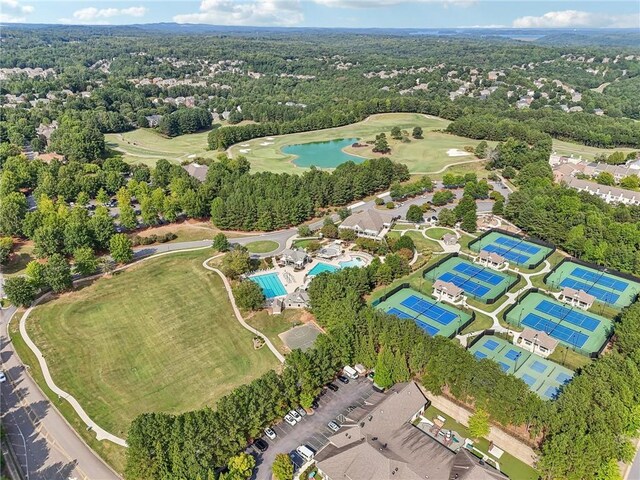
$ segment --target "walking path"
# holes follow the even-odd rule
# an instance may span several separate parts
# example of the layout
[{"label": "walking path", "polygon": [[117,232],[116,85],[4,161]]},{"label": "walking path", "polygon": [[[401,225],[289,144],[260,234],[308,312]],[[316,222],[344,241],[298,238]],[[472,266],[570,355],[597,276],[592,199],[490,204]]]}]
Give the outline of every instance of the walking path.
[{"label": "walking path", "polygon": [[231,286],[225,275],[218,269],[209,265],[208,262],[220,256],[221,255],[216,255],[205,260],[202,265],[206,269],[214,272],[219,275],[223,282],[233,309],[235,315],[240,324],[246,329],[256,335],[260,336],[268,347],[280,362],[284,363],[285,359],[283,355],[281,354],[267,337],[258,330],[246,323],[237,306],[232,291]]}]

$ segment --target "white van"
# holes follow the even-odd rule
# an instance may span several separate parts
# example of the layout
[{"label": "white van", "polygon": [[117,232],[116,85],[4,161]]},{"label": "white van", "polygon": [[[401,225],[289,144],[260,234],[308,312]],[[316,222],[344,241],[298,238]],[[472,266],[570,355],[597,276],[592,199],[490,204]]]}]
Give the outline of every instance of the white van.
[{"label": "white van", "polygon": [[358,373],[355,369],[348,365],[343,368],[343,370],[344,374],[348,377],[352,379],[357,379],[358,377]]},{"label": "white van", "polygon": [[306,445],[302,445],[296,448],[296,452],[306,460],[304,461],[309,461],[314,458],[314,452]]}]

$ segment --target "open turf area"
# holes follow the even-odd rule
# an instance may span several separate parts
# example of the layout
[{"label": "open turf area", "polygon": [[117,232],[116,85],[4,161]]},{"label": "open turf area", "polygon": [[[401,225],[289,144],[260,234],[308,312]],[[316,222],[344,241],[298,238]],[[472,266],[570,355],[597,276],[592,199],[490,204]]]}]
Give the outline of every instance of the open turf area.
[{"label": "open turf area", "polygon": [[124,438],[131,419],[144,412],[155,411],[176,413],[211,405],[238,385],[246,384],[279,364],[267,347],[255,351],[252,342],[253,335],[242,327],[234,316],[226,291],[218,275],[201,267],[207,253],[191,252],[171,255],[149,260],[109,278],[104,278],[36,308],[27,323],[29,333],[48,361],[55,382],[76,397],[87,412],[100,426]]},{"label": "open turf area", "polygon": [[[451,149],[463,150],[465,146],[475,146],[480,141],[433,131],[446,128],[449,122],[443,119],[414,113],[393,113],[374,115],[361,122],[341,127],[279,136],[258,138],[232,146],[229,150],[232,156],[244,155],[251,162],[253,171],[295,172],[303,170],[292,163],[295,157],[282,152],[283,147],[308,143],[350,138],[359,138],[361,143],[374,139],[375,135],[385,131],[392,151],[386,156],[407,165],[411,173],[435,172],[453,163],[477,160],[472,154],[461,156],[448,156],[447,151]],[[424,138],[419,140],[411,138],[407,144],[390,138],[390,131],[395,125],[410,132],[416,126],[423,127]],[[343,149],[346,153],[367,158],[381,156],[372,152],[372,147],[354,148],[350,146]]]},{"label": "open turf area", "polygon": [[452,283],[460,288],[469,296],[484,302],[493,302],[506,292],[517,282],[517,278],[504,272],[499,272],[489,268],[483,267],[463,258],[454,256],[449,258],[439,265],[425,271],[424,277],[432,281],[439,280]]},{"label": "open turf area", "polygon": [[545,283],[552,288],[559,290],[565,287],[583,291],[594,296],[599,302],[607,304],[616,308],[623,308],[631,304],[640,292],[640,279],[635,281],[569,261],[566,261],[558,265],[550,275],[545,279]]},{"label": "open turf area", "polygon": [[439,335],[451,337],[458,331],[462,330],[471,320],[471,315],[446,304],[437,301],[410,288],[405,288],[395,293],[385,300],[379,303],[374,302],[375,307],[385,312],[396,316],[402,319],[411,319],[431,336]]},{"label": "open turf area", "polygon": [[581,157],[585,160],[595,160],[596,155],[604,153],[608,156],[617,151],[621,151],[626,154],[636,151],[635,149],[627,148],[604,149],[553,139],[553,151],[559,155]]},{"label": "open turf area", "polygon": [[547,247],[533,243],[518,237],[509,235],[495,231],[491,231],[469,244],[469,249],[477,253],[484,251],[497,254],[503,257],[512,265],[517,265],[526,268],[534,268],[538,265],[553,252],[552,248]]},{"label": "open turf area", "polygon": [[478,359],[487,359],[492,360],[499,364],[503,371],[523,380],[531,390],[547,400],[555,398],[561,386],[570,381],[573,376],[574,372],[553,362],[533,354],[496,336],[481,336],[468,350]]},{"label": "open turf area", "polygon": [[519,327],[528,327],[535,330],[543,331],[566,346],[588,355],[599,351],[610,336],[612,325],[611,320],[601,316],[575,308],[540,293],[534,292],[523,297],[506,315],[506,322]]}]

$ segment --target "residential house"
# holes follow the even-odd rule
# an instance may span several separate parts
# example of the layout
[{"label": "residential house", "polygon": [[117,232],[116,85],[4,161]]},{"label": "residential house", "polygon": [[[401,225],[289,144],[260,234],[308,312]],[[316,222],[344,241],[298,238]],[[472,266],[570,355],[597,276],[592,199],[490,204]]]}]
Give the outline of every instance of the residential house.
[{"label": "residential house", "polygon": [[524,349],[540,356],[546,358],[554,351],[558,344],[558,341],[549,336],[548,334],[543,331],[539,331],[528,328],[525,327],[523,331],[514,338],[514,343]]},{"label": "residential house", "polygon": [[640,205],[640,192],[633,191],[611,186],[606,186],[572,177],[565,181],[566,185],[579,191],[583,191],[599,197],[608,203],[620,203],[630,205]]},{"label": "residential house", "polygon": [[285,308],[308,308],[310,299],[309,300],[309,295],[306,291],[302,290],[295,290],[297,291],[287,294],[284,299],[283,302]]},{"label": "residential house", "polygon": [[153,114],[155,115],[150,115],[145,117],[147,121],[149,128],[153,128],[158,127],[161,120],[162,120],[163,116],[161,115]]},{"label": "residential house", "polygon": [[363,479],[374,480],[452,480],[496,480],[508,478],[475,457],[463,447],[457,453],[440,443],[412,424],[424,411],[428,401],[416,383],[411,382],[393,386],[378,404],[362,406],[348,414],[348,420],[355,420],[352,425],[346,425],[337,433],[328,438],[330,443],[315,456],[316,465],[323,478],[327,480]]},{"label": "residential house", "polygon": [[38,154],[37,157],[39,159],[45,163],[50,163],[54,160],[56,160],[60,162],[64,162],[65,160],[65,156],[60,154],[54,153],[41,153],[43,154]]},{"label": "residential house", "polygon": [[358,237],[362,237],[380,240],[386,235],[398,216],[389,212],[383,212],[372,209],[353,214],[348,217],[339,225],[339,229],[346,229],[355,231]]},{"label": "residential house", "polygon": [[564,287],[560,294],[560,299],[566,303],[570,304],[572,306],[580,308],[584,310],[588,310],[594,304],[595,298],[593,295],[589,294],[582,290],[577,290],[572,288]]},{"label": "residential house", "polygon": [[434,282],[433,289],[433,294],[438,300],[442,301],[446,301],[452,303],[459,303],[463,298],[463,290],[451,282],[446,282],[438,279]]}]

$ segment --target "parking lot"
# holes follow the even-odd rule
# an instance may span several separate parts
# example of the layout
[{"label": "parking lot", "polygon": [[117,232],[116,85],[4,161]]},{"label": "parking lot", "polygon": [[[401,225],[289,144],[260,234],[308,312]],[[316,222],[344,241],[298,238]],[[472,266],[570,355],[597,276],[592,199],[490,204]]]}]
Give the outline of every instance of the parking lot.
[{"label": "parking lot", "polygon": [[278,437],[274,440],[270,440],[265,436],[261,437],[269,443],[269,448],[263,453],[256,452],[252,447],[252,452],[256,457],[257,466],[253,477],[257,480],[271,480],[271,466],[277,453],[289,453],[304,443],[317,453],[328,443],[328,438],[334,433],[326,425],[335,418],[340,425],[344,422],[344,417],[350,406],[361,406],[374,391],[372,382],[364,377],[357,380],[352,380],[346,385],[336,381],[335,385],[339,386],[339,390],[335,392],[327,389],[325,394],[319,398],[319,405],[313,415],[306,415],[296,426],[291,426],[283,421],[272,427]]}]

